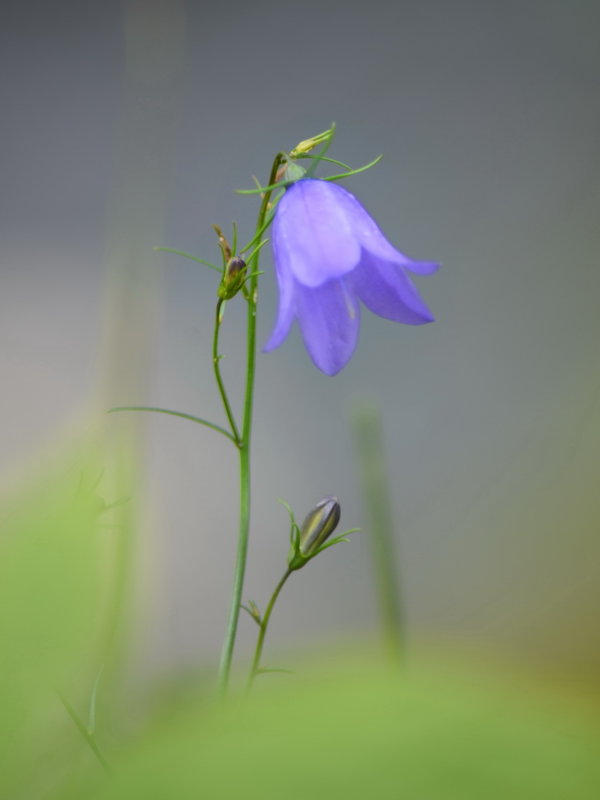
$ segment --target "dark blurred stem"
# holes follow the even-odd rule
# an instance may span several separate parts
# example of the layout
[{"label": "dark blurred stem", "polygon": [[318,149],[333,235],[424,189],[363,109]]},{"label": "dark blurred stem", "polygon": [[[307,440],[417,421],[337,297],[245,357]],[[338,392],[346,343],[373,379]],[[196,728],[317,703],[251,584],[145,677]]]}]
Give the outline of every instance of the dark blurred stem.
[{"label": "dark blurred stem", "polygon": [[354,406],[352,413],[352,426],[357,456],[360,483],[368,526],[369,538],[371,544],[375,581],[378,593],[381,618],[386,648],[390,659],[400,663],[405,646],[400,584],[397,565],[393,518],[390,497],[390,490],[385,459],[382,423],[379,408],[373,403],[363,403]]},{"label": "dark blurred stem", "polygon": [[[241,440],[238,445],[240,456],[240,510],[238,542],[230,608],[225,638],[222,650],[219,672],[219,688],[222,698],[227,694],[239,618],[246,566],[250,525],[251,478],[250,469],[250,450],[253,413],[256,349],[256,325],[258,294],[258,277],[260,251],[256,256],[253,272],[248,282],[247,307],[246,380],[244,399],[244,410]],[[256,232],[263,230],[269,207],[271,191],[263,195],[256,225]],[[273,184],[283,157],[283,153],[278,153],[273,161],[268,185]]]},{"label": "dark blurred stem", "polygon": [[259,671],[264,642],[271,614],[276,601],[284,585],[291,574],[292,570],[288,569],[277,585],[266,608],[264,615],[259,624],[260,629],[253,660],[248,680],[248,691],[252,687],[254,680]]}]

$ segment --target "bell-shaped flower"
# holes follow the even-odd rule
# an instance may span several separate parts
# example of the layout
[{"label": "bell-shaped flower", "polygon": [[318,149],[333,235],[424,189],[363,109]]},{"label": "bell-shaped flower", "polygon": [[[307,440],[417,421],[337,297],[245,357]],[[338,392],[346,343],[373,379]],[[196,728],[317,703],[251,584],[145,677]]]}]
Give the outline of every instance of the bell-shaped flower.
[{"label": "bell-shaped flower", "polygon": [[339,185],[328,181],[306,178],[293,183],[286,191],[276,207],[272,233],[273,254],[279,290],[279,305],[276,323],[264,350],[269,351],[279,346],[287,336],[294,320],[298,320],[304,343],[315,365],[327,375],[334,375],[345,366],[353,354],[358,338],[360,319],[360,301],[375,314],[400,323],[418,325],[433,321],[433,317],[407,273],[432,274],[440,265],[431,262],[413,261],[392,246],[368,212],[352,194]]}]

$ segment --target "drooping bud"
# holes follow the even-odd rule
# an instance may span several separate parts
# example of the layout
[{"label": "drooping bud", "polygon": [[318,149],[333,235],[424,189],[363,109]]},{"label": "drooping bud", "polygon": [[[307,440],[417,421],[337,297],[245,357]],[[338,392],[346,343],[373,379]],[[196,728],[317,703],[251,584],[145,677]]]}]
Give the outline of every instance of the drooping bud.
[{"label": "drooping bud", "polygon": [[237,255],[228,260],[224,270],[222,279],[217,292],[219,299],[228,300],[234,297],[239,292],[243,285],[246,277],[246,272],[247,266],[245,261]]},{"label": "drooping bud", "polygon": [[289,567],[293,570],[301,568],[304,564],[318,553],[324,543],[335,530],[340,520],[340,505],[336,497],[326,497],[313,508],[306,517],[300,528],[296,528],[298,535],[293,541],[288,560]]}]

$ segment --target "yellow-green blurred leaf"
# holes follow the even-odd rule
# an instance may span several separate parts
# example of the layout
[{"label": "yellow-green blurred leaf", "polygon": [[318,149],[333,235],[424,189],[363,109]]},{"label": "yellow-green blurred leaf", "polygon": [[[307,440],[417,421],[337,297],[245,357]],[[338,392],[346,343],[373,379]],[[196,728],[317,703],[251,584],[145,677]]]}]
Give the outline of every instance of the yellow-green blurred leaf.
[{"label": "yellow-green blurred leaf", "polygon": [[173,800],[192,798],[263,800],[401,799],[414,800],[555,800],[596,798],[600,779],[599,732],[587,719],[566,712],[561,703],[524,703],[522,693],[505,688],[483,688],[447,678],[402,678],[374,669],[363,670],[351,664],[341,675],[290,681],[276,688],[262,688],[249,700],[211,711],[191,712],[168,725],[117,763],[117,774],[95,798],[103,800],[134,800],[152,797]]}]

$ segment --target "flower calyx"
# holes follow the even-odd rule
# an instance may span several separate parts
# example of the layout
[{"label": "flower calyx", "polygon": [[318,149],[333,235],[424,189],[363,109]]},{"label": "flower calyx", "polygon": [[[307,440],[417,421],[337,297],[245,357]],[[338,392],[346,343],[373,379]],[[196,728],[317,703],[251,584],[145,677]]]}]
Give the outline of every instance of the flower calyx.
[{"label": "flower calyx", "polygon": [[277,184],[286,185],[290,185],[305,177],[307,174],[307,170],[292,159],[289,159],[281,165],[276,175],[276,180]]}]

